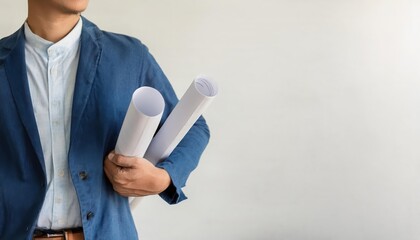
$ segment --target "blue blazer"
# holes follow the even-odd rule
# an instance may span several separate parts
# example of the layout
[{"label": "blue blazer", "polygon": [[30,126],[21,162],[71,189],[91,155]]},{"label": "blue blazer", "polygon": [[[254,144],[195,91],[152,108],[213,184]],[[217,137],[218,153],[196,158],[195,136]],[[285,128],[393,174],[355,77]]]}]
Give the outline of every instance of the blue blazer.
[{"label": "blue blazer", "polygon": [[[69,170],[80,203],[85,239],[138,239],[137,234],[127,199],[114,191],[103,170],[103,162],[106,155],[113,150],[133,92],[140,86],[151,86],[160,91],[165,99],[166,105],[162,123],[166,118],[178,100],[168,80],[146,47],[139,41],[130,37],[102,31],[85,18],[81,38],[81,49],[74,94],[71,125],[71,136],[68,157]],[[46,192],[46,179],[43,155],[33,109],[29,89],[25,62],[24,37],[24,27],[12,35],[0,40],[0,239],[32,239],[32,235]],[[172,205],[186,198],[181,189],[185,184],[190,173],[196,166],[209,138],[209,130],[202,116],[195,124],[171,155],[157,166],[167,170],[172,180],[171,186],[161,194],[162,198]]]}]

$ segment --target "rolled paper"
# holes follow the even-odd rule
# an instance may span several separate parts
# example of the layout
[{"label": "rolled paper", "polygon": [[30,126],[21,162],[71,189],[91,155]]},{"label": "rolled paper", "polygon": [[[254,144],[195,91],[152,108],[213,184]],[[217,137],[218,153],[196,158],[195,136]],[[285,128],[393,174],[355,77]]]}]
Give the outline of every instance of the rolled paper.
[{"label": "rolled paper", "polygon": [[164,100],[160,92],[153,88],[149,87],[140,87],[134,92],[121,129],[118,138],[115,149],[116,153],[126,156],[135,157],[143,157],[155,133],[163,113],[165,104]]},{"label": "rolled paper", "polygon": [[144,156],[148,160],[155,164],[167,158],[175,148],[197,120],[203,113],[213,100],[218,93],[218,88],[216,82],[205,76],[201,75],[196,77],[188,89],[168,117],[151,142]]},{"label": "rolled paper", "polygon": [[[196,77],[188,89],[172,111],[162,126],[153,138],[143,157],[156,165],[158,162],[163,160],[168,157],[197,120],[210,104],[218,93],[218,88],[216,83],[207,77],[201,75]],[[130,207],[132,211],[138,206],[142,198],[138,197],[136,198],[130,198]]]}]

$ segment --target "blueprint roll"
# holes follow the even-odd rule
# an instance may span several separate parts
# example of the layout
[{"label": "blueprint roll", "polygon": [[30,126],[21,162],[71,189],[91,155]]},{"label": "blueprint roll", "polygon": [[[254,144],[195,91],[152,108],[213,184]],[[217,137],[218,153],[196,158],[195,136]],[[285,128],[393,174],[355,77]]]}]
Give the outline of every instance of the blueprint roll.
[{"label": "blueprint roll", "polygon": [[203,75],[200,75],[194,79],[192,83],[168,117],[151,142],[144,156],[144,158],[155,164],[167,158],[179,143],[193,125],[211,103],[218,93],[218,88],[216,83],[211,79]]},{"label": "blueprint roll", "polygon": [[[151,142],[144,156],[144,158],[156,165],[160,161],[168,157],[185,135],[210,104],[219,91],[216,83],[206,76],[201,75],[196,77],[188,89],[172,111]],[[141,201],[141,197],[130,198],[130,207],[133,212],[136,209]]]},{"label": "blueprint roll", "polygon": [[143,157],[155,133],[162,116],[164,110],[165,104],[164,100],[160,92],[153,88],[149,87],[140,87],[134,92],[128,109],[116,144],[115,151],[118,154],[131,157]]}]

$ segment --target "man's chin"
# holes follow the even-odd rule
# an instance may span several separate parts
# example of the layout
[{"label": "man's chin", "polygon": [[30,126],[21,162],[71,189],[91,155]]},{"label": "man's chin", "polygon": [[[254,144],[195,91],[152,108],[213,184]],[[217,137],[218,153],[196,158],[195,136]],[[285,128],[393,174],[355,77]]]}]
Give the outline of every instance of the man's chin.
[{"label": "man's chin", "polygon": [[82,6],[62,6],[61,9],[62,13],[66,14],[75,15],[79,15],[86,10],[87,6],[88,5],[79,4]]},{"label": "man's chin", "polygon": [[63,9],[63,13],[70,15],[80,15],[81,13],[85,11],[85,9],[71,9],[65,8],[67,9]]}]

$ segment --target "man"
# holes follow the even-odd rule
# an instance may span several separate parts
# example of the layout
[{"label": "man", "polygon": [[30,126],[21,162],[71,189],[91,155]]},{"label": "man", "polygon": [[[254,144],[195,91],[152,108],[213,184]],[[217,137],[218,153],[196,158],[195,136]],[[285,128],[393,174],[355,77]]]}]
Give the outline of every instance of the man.
[{"label": "man", "polygon": [[142,196],[158,194],[171,205],[186,198],[181,189],[194,168],[209,139],[209,131],[203,118],[199,119],[171,155],[156,166],[142,158],[129,158],[115,154],[113,150],[132,94],[136,88],[147,85],[158,89],[165,98],[166,104],[162,124],[178,101],[170,84],[145,46],[137,40],[126,36],[101,31],[92,23],[79,15],[87,8],[88,0],[28,0],[28,17],[23,27],[10,36],[0,40],[0,239],[138,239],[128,202],[127,196]]}]

